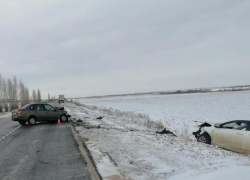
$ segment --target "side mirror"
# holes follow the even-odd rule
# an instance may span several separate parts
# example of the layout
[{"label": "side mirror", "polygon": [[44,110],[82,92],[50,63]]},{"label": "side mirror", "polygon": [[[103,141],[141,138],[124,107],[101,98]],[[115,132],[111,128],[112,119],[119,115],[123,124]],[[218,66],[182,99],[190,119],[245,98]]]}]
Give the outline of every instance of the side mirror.
[{"label": "side mirror", "polygon": [[55,112],[58,110],[54,109],[54,113]]},{"label": "side mirror", "polygon": [[217,122],[214,126],[214,127],[219,128],[222,126],[218,123]]}]

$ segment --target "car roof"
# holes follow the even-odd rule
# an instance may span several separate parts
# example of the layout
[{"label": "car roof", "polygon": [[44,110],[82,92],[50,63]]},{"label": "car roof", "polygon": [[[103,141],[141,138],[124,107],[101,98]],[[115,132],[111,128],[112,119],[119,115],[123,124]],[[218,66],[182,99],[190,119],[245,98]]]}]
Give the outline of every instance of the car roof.
[{"label": "car roof", "polygon": [[[46,104],[50,105],[51,104],[45,103],[31,103],[27,105],[42,105]],[[52,106],[53,105],[51,105],[51,106]]]},{"label": "car roof", "polygon": [[250,123],[250,120],[234,120],[230,121],[222,123],[223,124],[224,124],[232,122],[237,122],[241,121],[242,122],[246,122]]}]

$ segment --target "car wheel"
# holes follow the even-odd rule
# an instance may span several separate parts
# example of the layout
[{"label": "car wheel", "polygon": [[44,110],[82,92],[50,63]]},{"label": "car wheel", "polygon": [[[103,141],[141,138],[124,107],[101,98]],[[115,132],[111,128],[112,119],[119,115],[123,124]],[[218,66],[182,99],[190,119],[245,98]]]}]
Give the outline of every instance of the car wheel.
[{"label": "car wheel", "polygon": [[34,117],[30,117],[28,121],[29,124],[32,125],[36,124],[36,118]]},{"label": "car wheel", "polygon": [[204,134],[200,135],[197,139],[198,142],[206,143],[207,144],[211,144],[211,139],[209,135],[207,134]]},{"label": "car wheel", "polygon": [[25,125],[26,123],[26,121],[18,121],[21,125]]},{"label": "car wheel", "polygon": [[60,118],[60,121],[63,122],[67,122],[68,119],[66,115],[62,115]]}]

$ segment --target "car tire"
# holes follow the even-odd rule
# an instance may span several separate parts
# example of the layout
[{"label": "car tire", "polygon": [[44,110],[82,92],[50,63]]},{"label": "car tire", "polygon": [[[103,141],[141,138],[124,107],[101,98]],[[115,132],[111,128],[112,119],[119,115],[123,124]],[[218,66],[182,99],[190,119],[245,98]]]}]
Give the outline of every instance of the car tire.
[{"label": "car tire", "polygon": [[29,125],[33,125],[36,124],[36,118],[33,116],[29,118],[28,121]]},{"label": "car tire", "polygon": [[68,121],[68,117],[65,115],[61,115],[60,120],[62,122],[67,122]]},{"label": "car tire", "polygon": [[207,144],[211,144],[211,139],[209,135],[205,133],[201,134],[197,139],[198,142],[206,143]]},{"label": "car tire", "polygon": [[21,125],[25,125],[26,123],[26,121],[18,121]]}]

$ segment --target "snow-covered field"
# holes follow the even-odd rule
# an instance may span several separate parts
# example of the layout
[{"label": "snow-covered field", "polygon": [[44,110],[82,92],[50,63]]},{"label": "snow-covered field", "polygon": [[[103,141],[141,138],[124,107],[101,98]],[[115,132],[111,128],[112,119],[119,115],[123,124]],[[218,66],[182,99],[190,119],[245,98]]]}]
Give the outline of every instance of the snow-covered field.
[{"label": "snow-covered field", "polygon": [[191,132],[196,130],[196,123],[193,121],[199,121],[213,123],[225,122],[230,120],[241,119],[250,119],[250,113],[249,109],[250,105],[250,91],[241,91],[239,92],[224,92],[218,93],[190,94],[168,95],[135,96],[126,96],[105,98],[87,99],[79,99],[77,100],[83,104],[90,105],[94,106],[118,109],[122,111],[131,111],[139,113],[143,113],[149,115],[153,121],[160,121],[169,129],[180,135],[185,129],[188,133],[190,138],[192,137]]},{"label": "snow-covered field", "polygon": [[[156,135],[153,130],[144,124],[135,123],[129,119],[136,120],[136,115],[126,116],[130,113],[121,116],[121,113],[110,113],[99,108],[94,108],[83,106],[79,106],[72,104],[66,104],[66,109],[76,120],[80,119],[84,122],[75,123],[79,126],[75,127],[79,132],[80,136],[85,140],[86,144],[90,151],[101,175],[105,177],[110,177],[118,171],[123,175],[126,180],[209,180],[213,179],[228,180],[248,180],[250,176],[250,160],[248,156],[243,155],[224,150],[216,147],[196,142],[196,141],[182,138],[182,136],[175,137],[171,135]],[[164,105],[160,103],[158,97],[142,97],[144,98],[131,99],[125,98],[123,103],[131,102],[131,104],[139,102],[136,111],[143,113],[143,102],[148,102],[153,100],[153,105],[145,105],[144,107],[158,112],[163,111]],[[183,111],[185,111],[184,104],[188,105],[187,107],[191,112],[190,102],[194,103],[195,100],[200,101],[192,95],[187,96],[183,95],[184,100],[181,100],[181,96],[171,96],[176,98]],[[215,96],[220,94],[211,95],[213,94],[200,95],[196,94],[196,96],[203,96],[203,100],[212,95],[214,102],[216,100]],[[171,97],[165,97],[164,103],[168,105],[174,101]],[[178,107],[173,105],[177,113],[176,121],[186,116],[178,116]],[[160,105],[160,110],[153,108],[156,104]],[[184,120],[191,121],[193,116],[189,113],[190,117]],[[127,105],[126,110],[132,111],[131,107]],[[100,116],[104,116],[102,120],[95,119]],[[88,105],[94,105],[93,101],[89,101]],[[96,100],[94,102],[103,103],[103,101]],[[118,104],[120,100],[115,99]],[[207,108],[209,103],[205,103]],[[168,115],[173,117],[173,113]],[[240,96],[239,93],[234,94]],[[196,103],[195,107],[199,107]],[[180,123],[184,122],[181,119]],[[108,102],[112,103],[113,100]]]}]

